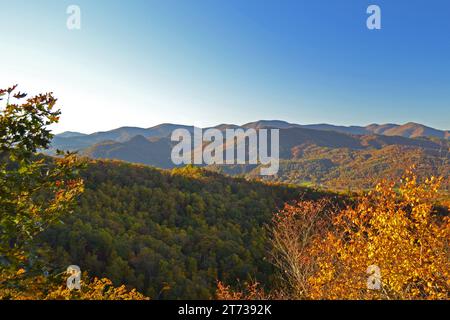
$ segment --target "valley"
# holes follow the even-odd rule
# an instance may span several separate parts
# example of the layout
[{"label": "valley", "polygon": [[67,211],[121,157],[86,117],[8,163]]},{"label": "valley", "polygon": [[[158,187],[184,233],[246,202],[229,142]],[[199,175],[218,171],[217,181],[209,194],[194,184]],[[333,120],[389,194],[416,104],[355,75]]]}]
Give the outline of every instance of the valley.
[{"label": "valley", "polygon": [[[280,121],[258,121],[240,126],[223,124],[213,127],[223,132],[228,129],[279,129],[280,159],[280,169],[277,175],[264,177],[266,180],[318,187],[330,190],[359,190],[371,187],[376,177],[399,179],[403,171],[413,165],[417,166],[418,174],[423,177],[430,175],[441,175],[448,178],[450,170],[450,147],[449,132],[438,130],[417,124],[393,125],[395,124],[344,127],[329,125],[301,125]],[[177,142],[171,140],[171,135],[174,130],[180,129],[194,134],[194,126],[185,126],[170,124],[162,124],[148,129],[125,127],[106,132],[102,132],[86,135],[75,133],[66,133],[54,136],[51,150],[60,149],[78,151],[83,155],[93,159],[112,159],[149,165],[159,168],[170,169],[182,166],[174,164],[170,156]],[[259,180],[262,164],[232,165],[213,165],[206,166],[207,169],[230,175],[236,175]],[[222,149],[226,158],[227,143],[224,138]],[[448,191],[450,181],[446,179],[443,186]]]}]

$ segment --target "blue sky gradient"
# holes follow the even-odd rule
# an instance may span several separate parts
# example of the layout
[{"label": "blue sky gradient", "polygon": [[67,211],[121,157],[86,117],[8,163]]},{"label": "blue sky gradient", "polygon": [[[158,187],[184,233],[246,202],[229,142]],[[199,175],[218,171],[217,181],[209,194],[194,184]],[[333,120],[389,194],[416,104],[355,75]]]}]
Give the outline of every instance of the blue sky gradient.
[{"label": "blue sky gradient", "polygon": [[[32,93],[52,90],[59,99],[64,116],[54,131],[74,130],[88,133],[127,125],[146,127],[165,122],[192,124],[204,127],[221,123],[243,123],[260,119],[280,119],[304,124],[315,123],[329,123],[343,125],[366,125],[372,123],[404,123],[412,121],[443,129],[450,129],[450,1],[444,0],[371,0],[308,0],[215,0],[132,0],[128,1],[84,0],[20,0],[8,1],[0,0],[0,28],[2,36],[0,55],[0,88],[19,82],[22,90]],[[82,30],[69,32],[66,27],[66,7],[71,4],[79,4],[82,14]],[[371,4],[380,5],[382,12],[382,30],[373,31],[366,29],[366,9]]]}]

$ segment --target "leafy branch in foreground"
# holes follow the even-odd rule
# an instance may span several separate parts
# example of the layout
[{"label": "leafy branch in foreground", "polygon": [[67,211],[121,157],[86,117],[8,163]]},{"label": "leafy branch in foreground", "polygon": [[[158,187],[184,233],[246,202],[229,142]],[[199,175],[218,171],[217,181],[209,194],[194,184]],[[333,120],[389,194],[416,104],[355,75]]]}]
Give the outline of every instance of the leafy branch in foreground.
[{"label": "leafy branch in foreground", "polygon": [[0,89],[0,100],[7,102],[0,111],[0,299],[37,299],[62,298],[95,299],[106,298],[111,299],[140,298],[134,291],[128,292],[123,287],[114,289],[108,279],[100,280],[96,279],[77,293],[66,292],[63,288],[56,289],[52,279],[42,275],[45,263],[43,246],[35,238],[62,217],[71,213],[78,197],[84,190],[83,180],[79,176],[79,170],[84,166],[74,153],[64,153],[59,150],[55,159],[38,154],[39,150],[48,149],[53,136],[47,127],[59,121],[60,110],[53,110],[57,101],[51,93],[42,94],[26,99],[27,95],[16,91],[17,85],[7,89]]},{"label": "leafy branch in foreground", "polygon": [[[36,257],[36,248],[33,243],[34,238],[62,215],[70,212],[76,198],[83,190],[83,181],[76,176],[81,165],[74,153],[60,154],[58,158],[52,160],[36,154],[38,150],[47,148],[53,136],[47,127],[59,120],[60,110],[53,111],[56,100],[51,93],[36,96],[28,99],[23,103],[19,104],[27,95],[23,93],[14,93],[17,85],[5,90],[0,90],[0,97],[7,95],[6,105],[0,114],[0,252],[1,262],[0,267],[3,272],[7,269],[16,270],[20,267],[30,267]],[[13,99],[18,103],[10,103]]]}]

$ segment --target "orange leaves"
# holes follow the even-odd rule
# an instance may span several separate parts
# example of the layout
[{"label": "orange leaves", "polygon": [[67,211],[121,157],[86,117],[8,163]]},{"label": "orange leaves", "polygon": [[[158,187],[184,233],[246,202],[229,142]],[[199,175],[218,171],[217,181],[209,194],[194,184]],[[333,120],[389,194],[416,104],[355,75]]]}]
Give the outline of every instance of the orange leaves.
[{"label": "orange leaves", "polygon": [[[378,184],[374,190],[361,198],[357,206],[348,208],[340,212],[333,220],[333,229],[329,233],[325,241],[316,242],[318,257],[318,272],[310,278],[312,298],[351,299],[436,299],[447,298],[449,293],[448,279],[450,275],[448,219],[440,220],[433,215],[433,200],[436,196],[442,179],[430,178],[420,184],[411,171],[406,174],[396,193],[394,184],[385,182]],[[366,289],[367,276],[363,273],[367,267],[374,264],[380,267],[382,276],[382,289],[374,293]]]},{"label": "orange leaves", "polygon": [[307,279],[313,275],[316,264],[315,246],[321,242],[330,226],[330,218],[333,207],[329,200],[321,200],[317,201],[301,201],[294,204],[287,204],[283,210],[276,214],[273,220],[273,226],[271,234],[271,242],[273,249],[271,256],[272,263],[281,271],[280,275],[284,281],[285,287],[281,289],[286,292],[294,299],[299,299],[308,298],[308,294],[310,290],[310,284]]},{"label": "orange leaves", "polygon": [[223,284],[222,282],[218,281],[217,285],[217,289],[216,293],[218,301],[219,300],[242,300],[244,296],[245,295],[241,292],[237,291],[233,291],[230,287]]},{"label": "orange leaves", "polygon": [[[86,282],[82,281],[81,290],[68,290],[62,278],[63,285],[59,285],[58,280],[40,276],[35,276],[22,279],[17,286],[4,286],[0,285],[0,300],[6,299],[13,300],[150,300],[138,292],[134,289],[129,290],[125,286],[115,287],[110,279],[104,278],[101,279],[95,278],[91,281]],[[22,269],[17,272],[16,278],[24,275],[25,271]]]},{"label": "orange leaves", "polygon": [[261,285],[257,282],[247,283],[244,284],[244,289],[241,291],[236,291],[232,290],[229,286],[224,285],[222,282],[218,281],[216,295],[218,300],[266,300],[271,298],[266,295],[264,291],[259,287]]},{"label": "orange leaves", "polygon": [[[356,203],[343,209],[324,204],[323,200],[316,202],[300,202],[288,205],[274,217],[271,241],[273,247],[272,261],[279,269],[283,285],[277,293],[283,293],[276,298],[301,299],[448,299],[450,294],[450,254],[449,250],[450,234],[450,216],[437,213],[435,206],[439,193],[441,178],[431,177],[421,182],[416,177],[413,170],[408,170],[399,185],[384,180],[371,191],[358,197]],[[369,267],[378,271],[377,286],[369,287],[369,279],[375,275],[366,273]],[[218,288],[226,293],[230,291],[228,287]],[[243,298],[239,295],[234,298]]]},{"label": "orange leaves", "polygon": [[95,278],[90,282],[83,282],[80,291],[76,290],[69,291],[65,286],[61,286],[55,289],[53,289],[43,298],[46,300],[116,300],[149,300],[149,299],[135,290],[136,289],[129,290],[124,286],[114,287],[112,281],[106,278],[99,279]]},{"label": "orange leaves", "polygon": [[25,272],[25,269],[21,268],[22,269],[19,269],[16,273],[17,276],[21,276],[21,275],[25,274],[26,270]]}]

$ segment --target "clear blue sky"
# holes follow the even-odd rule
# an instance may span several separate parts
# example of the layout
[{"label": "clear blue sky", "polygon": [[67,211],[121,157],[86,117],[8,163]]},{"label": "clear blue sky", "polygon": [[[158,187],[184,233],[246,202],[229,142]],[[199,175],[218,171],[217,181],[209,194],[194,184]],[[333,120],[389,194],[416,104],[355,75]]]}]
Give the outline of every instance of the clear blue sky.
[{"label": "clear blue sky", "polygon": [[[59,100],[63,113],[62,122],[54,129],[58,132],[69,130],[88,132],[106,130],[125,125],[147,127],[164,122],[191,124],[206,126],[222,123],[243,123],[259,119],[279,119],[300,123],[322,123],[366,125],[370,123],[402,123],[413,121],[443,129],[450,129],[450,1],[446,0],[307,0],[157,0],[113,0],[38,0],[0,0],[0,28],[2,37],[0,55],[0,88],[17,82],[27,92],[54,91]],[[66,27],[66,9],[69,4],[78,4],[82,12],[82,30],[69,32]],[[382,31],[371,31],[366,28],[366,10],[369,4],[378,4],[382,11]]]}]

